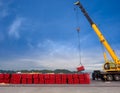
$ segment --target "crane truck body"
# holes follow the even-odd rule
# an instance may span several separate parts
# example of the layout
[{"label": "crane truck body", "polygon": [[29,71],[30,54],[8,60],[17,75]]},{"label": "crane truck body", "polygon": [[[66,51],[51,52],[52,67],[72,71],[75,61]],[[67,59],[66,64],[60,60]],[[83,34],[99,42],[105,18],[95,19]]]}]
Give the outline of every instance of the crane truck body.
[{"label": "crane truck body", "polygon": [[81,10],[81,11],[84,15],[90,24],[94,31],[98,37],[100,41],[107,51],[111,57],[112,59],[112,61],[108,60],[106,56],[106,53],[104,53],[104,56],[105,62],[103,66],[103,71],[98,70],[94,70],[94,72],[92,74],[92,78],[94,81],[97,77],[97,79],[100,78],[102,80],[106,80],[110,81],[115,80],[117,81],[120,80],[120,60],[114,51],[111,47],[110,45],[105,38],[98,27],[93,21],[88,14],[85,9],[80,2],[81,1],[78,1],[74,4],[77,5]]}]

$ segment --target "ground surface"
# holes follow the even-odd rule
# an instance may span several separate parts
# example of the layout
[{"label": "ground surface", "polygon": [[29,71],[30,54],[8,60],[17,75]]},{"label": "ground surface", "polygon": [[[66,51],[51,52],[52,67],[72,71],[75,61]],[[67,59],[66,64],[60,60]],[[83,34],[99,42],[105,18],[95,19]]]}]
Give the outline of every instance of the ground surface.
[{"label": "ground surface", "polygon": [[87,85],[0,85],[0,93],[120,93],[120,81],[118,82],[109,82],[95,81],[91,81],[91,84]]}]

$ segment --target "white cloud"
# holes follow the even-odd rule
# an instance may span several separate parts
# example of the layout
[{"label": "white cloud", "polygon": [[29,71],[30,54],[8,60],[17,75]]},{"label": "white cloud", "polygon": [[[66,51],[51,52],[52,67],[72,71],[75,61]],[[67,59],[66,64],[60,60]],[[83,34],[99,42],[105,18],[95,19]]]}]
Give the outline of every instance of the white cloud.
[{"label": "white cloud", "polygon": [[[79,60],[78,51],[75,47],[68,43],[60,44],[60,43],[49,40],[47,40],[43,43],[39,43],[39,47],[49,48],[47,49],[49,50],[45,49],[47,50],[43,53],[40,52],[42,51],[38,49],[40,48],[35,49],[35,48],[33,49],[34,51],[29,52],[27,55],[20,57],[15,58],[7,63],[7,62],[2,63],[1,66],[7,69],[52,69],[50,70],[59,69],[63,69],[76,70],[77,66],[79,66]],[[99,52],[99,50],[96,51],[95,47],[94,49],[90,49],[92,50],[88,52],[84,51],[82,52],[86,52],[81,54],[85,54],[81,56],[83,57],[82,58],[82,63],[85,67],[86,70],[89,71],[97,69],[101,69],[103,63],[103,58],[102,54],[100,57]]]},{"label": "white cloud", "polygon": [[11,36],[15,37],[16,38],[20,38],[20,29],[22,28],[22,24],[24,20],[25,19],[18,17],[20,18],[16,18],[10,26],[9,29],[8,35]]},{"label": "white cloud", "polygon": [[[66,43],[62,44],[50,41],[46,41],[46,44],[40,44],[43,46],[49,46],[50,48],[49,52],[48,52],[44,55],[41,57],[41,55],[39,55],[37,56],[41,58],[39,58],[36,57],[36,59],[40,60],[36,62],[39,64],[37,65],[41,64],[45,67],[47,68],[47,67],[51,69],[61,68],[73,70],[76,70],[76,67],[79,66],[80,63],[79,58],[79,53],[78,49],[77,49],[72,45],[68,43]],[[98,48],[99,47],[94,47],[94,48],[82,50],[81,53],[81,61],[82,63],[88,71],[95,70],[95,69],[98,70],[102,70],[102,65],[104,64],[104,60],[102,52],[103,51]]]}]

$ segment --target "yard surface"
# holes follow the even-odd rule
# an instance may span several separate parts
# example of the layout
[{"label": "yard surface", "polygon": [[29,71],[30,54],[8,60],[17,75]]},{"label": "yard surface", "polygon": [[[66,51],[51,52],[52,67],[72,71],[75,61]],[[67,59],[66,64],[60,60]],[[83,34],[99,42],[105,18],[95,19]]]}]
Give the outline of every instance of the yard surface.
[{"label": "yard surface", "polygon": [[42,84],[42,85],[37,84],[39,85],[34,84],[30,85],[5,85],[1,84],[0,87],[0,93],[120,93],[120,81],[118,82],[119,81],[115,82],[117,81],[110,82],[96,81],[91,81],[91,84],[87,85],[88,84],[84,85],[86,84],[80,85],[65,85],[67,84],[63,85],[65,84],[61,85],[56,84],[50,85],[52,84],[46,85]]}]

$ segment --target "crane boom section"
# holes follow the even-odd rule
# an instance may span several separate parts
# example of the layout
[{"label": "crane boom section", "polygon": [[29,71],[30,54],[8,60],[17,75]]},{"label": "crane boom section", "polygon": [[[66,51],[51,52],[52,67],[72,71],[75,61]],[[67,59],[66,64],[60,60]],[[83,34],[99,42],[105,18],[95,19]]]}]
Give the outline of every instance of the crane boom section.
[{"label": "crane boom section", "polygon": [[87,18],[88,21],[97,35],[99,37],[100,41],[106,49],[112,58],[113,60],[116,64],[120,64],[119,58],[117,56],[114,51],[108,43],[104,36],[103,36],[101,32],[97,26],[90,17],[86,11],[83,7],[81,3],[79,2],[81,1],[78,1],[74,4],[78,5],[81,10],[86,18]]},{"label": "crane boom section", "polygon": [[117,65],[119,63],[119,59],[112,48],[111,47],[106,40],[96,25],[97,24],[92,24],[92,27],[98,36],[100,40],[100,41],[104,46],[112,58]]}]

